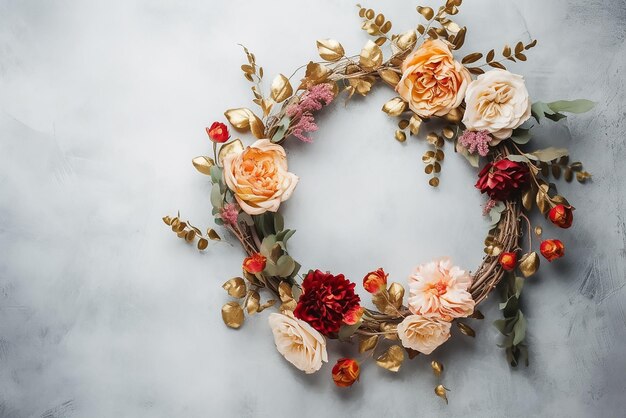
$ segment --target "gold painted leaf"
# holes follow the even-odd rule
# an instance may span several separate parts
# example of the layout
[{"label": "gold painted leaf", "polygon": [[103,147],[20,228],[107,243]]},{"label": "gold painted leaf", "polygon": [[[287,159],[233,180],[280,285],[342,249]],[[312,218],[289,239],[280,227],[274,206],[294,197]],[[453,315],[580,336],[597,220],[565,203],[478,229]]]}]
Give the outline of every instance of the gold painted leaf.
[{"label": "gold painted leaf", "polygon": [[208,229],[207,232],[209,239],[216,241],[221,241],[221,238],[216,231],[212,229]]},{"label": "gold painted leaf", "polygon": [[206,238],[202,238],[198,240],[197,246],[198,250],[205,250],[208,246],[208,240],[204,239]]},{"label": "gold painted leaf", "polygon": [[395,71],[388,69],[385,69],[377,71],[383,80],[384,81],[391,86],[394,87],[399,83],[400,77]]},{"label": "gold painted leaf", "polygon": [[446,393],[447,389],[442,385],[440,384],[435,387],[434,391],[437,396],[440,397],[445,400],[446,404],[448,404],[448,401]]},{"label": "gold painted leaf", "polygon": [[417,9],[418,13],[419,13],[427,20],[431,20],[434,16],[434,11],[432,8],[428,7],[426,7],[418,6]]},{"label": "gold painted leaf", "polygon": [[372,77],[364,77],[362,78],[352,78],[348,80],[349,83],[354,90],[356,92],[363,96],[364,96],[370,91],[374,81]]},{"label": "gold painted leaf", "polygon": [[388,370],[392,372],[398,372],[405,358],[404,351],[401,347],[397,345],[393,345],[386,350],[383,354],[376,358],[377,365]]},{"label": "gold painted leaf", "polygon": [[520,260],[519,264],[519,268],[522,273],[526,278],[532,276],[538,269],[540,264],[540,260],[536,252],[532,252],[524,255]]},{"label": "gold painted leaf", "polygon": [[468,64],[473,63],[479,60],[483,57],[483,54],[481,53],[473,53],[466,55],[462,60],[462,64]]},{"label": "gold painted leaf", "polygon": [[281,103],[288,98],[293,94],[293,89],[287,77],[282,74],[278,74],[273,80],[270,89],[270,95],[273,100],[277,103]]},{"label": "gold painted leaf", "polygon": [[311,62],[306,66],[305,76],[300,85],[298,89],[307,89],[317,84],[319,84],[327,80],[331,72],[329,68],[322,64]]},{"label": "gold painted leaf", "polygon": [[439,377],[442,373],[444,369],[444,368],[443,364],[435,360],[431,361],[431,367],[435,376]]},{"label": "gold painted leaf", "polygon": [[373,335],[368,337],[361,340],[359,344],[359,353],[364,353],[371,350],[375,348],[377,344],[379,339],[379,335]]},{"label": "gold painted leaf", "polygon": [[244,149],[243,144],[240,139],[236,139],[223,145],[220,149],[218,156],[218,161],[222,166],[224,159],[228,156],[232,154],[240,154]]},{"label": "gold painted leaf", "polygon": [[236,302],[229,302],[222,306],[222,318],[224,322],[228,327],[236,329],[240,328],[244,321],[244,313],[242,307]]},{"label": "gold painted leaf", "polygon": [[395,308],[399,310],[402,306],[405,290],[403,286],[399,283],[393,282],[388,289],[389,301]]},{"label": "gold painted leaf", "polygon": [[407,107],[407,103],[403,99],[399,97],[395,97],[390,100],[383,105],[382,110],[386,113],[391,116],[398,116],[405,111]]},{"label": "gold painted leaf", "polygon": [[292,289],[290,285],[285,281],[281,281],[279,285],[279,296],[282,302],[284,302],[293,299]]},{"label": "gold painted leaf", "polygon": [[232,126],[239,130],[244,131],[250,129],[254,136],[260,139],[264,137],[264,126],[262,122],[250,109],[244,108],[239,108],[235,109],[229,109],[224,114]]},{"label": "gold painted leaf", "polygon": [[388,323],[386,322],[382,322],[379,327],[381,332],[385,333],[383,338],[390,340],[397,340],[399,339],[397,331],[397,324]]},{"label": "gold painted leaf", "polygon": [[412,135],[416,135],[419,133],[420,127],[422,123],[422,119],[417,115],[414,114],[411,118],[410,120],[409,127],[411,134]]},{"label": "gold painted leaf", "polygon": [[464,323],[460,322],[457,321],[456,323],[459,330],[465,335],[474,338],[475,336],[475,332],[471,327]]},{"label": "gold painted leaf", "polygon": [[417,41],[417,36],[415,30],[409,30],[399,35],[395,42],[398,47],[402,51],[409,51],[414,48]]},{"label": "gold painted leaf", "polygon": [[383,54],[381,48],[376,44],[370,40],[366,44],[362,50],[360,54],[360,64],[364,69],[369,70],[373,70],[377,68],[382,64],[383,58]]},{"label": "gold painted leaf", "polygon": [[317,41],[317,46],[318,52],[321,58],[327,61],[331,61],[332,62],[337,61],[343,57],[345,53],[344,49],[341,44],[337,41],[333,39],[323,39]]},{"label": "gold painted leaf", "polygon": [[240,277],[236,277],[229,280],[222,285],[223,289],[225,289],[231,297],[237,298],[241,298],[245,296],[247,290],[244,279]]},{"label": "gold painted leaf", "polygon": [[193,166],[201,173],[207,175],[211,175],[210,171],[211,167],[215,165],[215,163],[213,159],[209,157],[205,156],[198,156],[192,160]]},{"label": "gold painted leaf", "polygon": [[535,201],[537,190],[536,186],[532,183],[531,187],[528,188],[523,192],[522,197],[522,201],[524,208],[528,211],[530,211]]},{"label": "gold painted leaf", "polygon": [[260,307],[260,296],[258,292],[256,291],[251,291],[248,293],[248,297],[246,301],[246,309],[249,315],[251,315],[258,312]]}]

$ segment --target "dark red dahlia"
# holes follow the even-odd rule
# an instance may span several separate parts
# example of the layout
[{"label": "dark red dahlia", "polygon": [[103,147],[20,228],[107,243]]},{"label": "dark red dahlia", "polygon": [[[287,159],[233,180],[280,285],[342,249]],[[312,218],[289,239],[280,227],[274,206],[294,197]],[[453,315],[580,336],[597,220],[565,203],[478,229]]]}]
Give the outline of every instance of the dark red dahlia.
[{"label": "dark red dahlia", "polygon": [[308,273],[302,283],[302,292],[294,312],[294,316],[309,323],[313,328],[326,335],[338,332],[345,316],[359,307],[360,299],[354,292],[355,284],[346,279],[343,274],[334,275],[316,270]]},{"label": "dark red dahlia", "polygon": [[506,159],[502,159],[496,162],[486,164],[479,174],[479,179],[475,185],[482,193],[486,193],[491,199],[502,201],[507,200],[525,188],[529,181],[529,170],[526,164],[524,164]]}]

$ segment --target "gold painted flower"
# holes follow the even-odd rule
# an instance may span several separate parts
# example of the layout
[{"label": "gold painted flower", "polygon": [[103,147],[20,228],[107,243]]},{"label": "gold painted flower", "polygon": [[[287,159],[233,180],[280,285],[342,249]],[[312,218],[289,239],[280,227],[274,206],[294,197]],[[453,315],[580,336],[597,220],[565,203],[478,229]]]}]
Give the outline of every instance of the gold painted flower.
[{"label": "gold painted flower", "polygon": [[465,317],[473,312],[475,303],[468,289],[472,281],[471,276],[465,271],[455,266],[446,258],[419,265],[409,279],[410,294],[407,305],[413,314],[435,316],[449,322],[452,318]]},{"label": "gold painted flower", "polygon": [[291,312],[287,311],[283,314],[275,313],[269,314],[269,323],[273,333],[275,342],[277,349],[285,358],[297,368],[308,374],[314,373],[321,368],[323,362],[328,362],[326,346],[326,341],[322,335],[307,323],[294,317]]},{"label": "gold painted flower", "polygon": [[408,315],[397,327],[398,335],[404,347],[418,351],[424,354],[430,354],[450,337],[450,333],[451,323],[440,318],[432,316],[412,315]]},{"label": "gold painted flower", "polygon": [[237,202],[243,211],[251,215],[259,215],[267,211],[276,212],[282,202],[290,197],[299,179],[292,173],[288,172],[286,154],[282,146],[272,143],[267,139],[259,139],[240,153],[231,154],[225,157],[223,162],[224,168],[224,179],[227,186],[233,193]]},{"label": "gold painted flower", "polygon": [[402,65],[402,77],[397,85],[396,90],[404,100],[408,103],[411,110],[421,117],[442,116],[447,114],[460,105],[464,98],[466,89],[471,81],[471,76],[468,70],[460,63],[455,61],[449,47],[443,40],[426,40],[419,48],[406,57]]}]

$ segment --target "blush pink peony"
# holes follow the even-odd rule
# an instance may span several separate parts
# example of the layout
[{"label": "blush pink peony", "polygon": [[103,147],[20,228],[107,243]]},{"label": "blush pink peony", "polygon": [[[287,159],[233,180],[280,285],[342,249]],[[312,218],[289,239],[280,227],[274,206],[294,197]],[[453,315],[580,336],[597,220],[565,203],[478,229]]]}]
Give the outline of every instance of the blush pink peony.
[{"label": "blush pink peony", "polygon": [[410,294],[407,305],[413,314],[420,315],[434,316],[449,321],[454,318],[465,317],[473,312],[475,303],[468,291],[472,281],[471,276],[465,271],[456,266],[447,258],[443,258],[418,266],[409,279]]}]

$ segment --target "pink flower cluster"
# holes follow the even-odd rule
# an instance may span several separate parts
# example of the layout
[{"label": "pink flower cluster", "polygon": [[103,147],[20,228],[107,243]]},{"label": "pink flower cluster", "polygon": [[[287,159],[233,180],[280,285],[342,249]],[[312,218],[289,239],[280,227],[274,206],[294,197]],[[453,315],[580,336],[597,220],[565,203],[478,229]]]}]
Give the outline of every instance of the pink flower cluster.
[{"label": "pink flower cluster", "polygon": [[468,150],[469,153],[472,154],[476,152],[481,156],[486,156],[489,151],[489,143],[492,139],[488,131],[484,130],[480,131],[470,131],[466,130],[459,138],[459,143]]},{"label": "pink flower cluster", "polygon": [[220,211],[220,217],[224,222],[225,224],[233,226],[237,224],[239,209],[238,205],[234,203],[227,203]]},{"label": "pink flower cluster", "polygon": [[301,96],[299,102],[292,104],[286,109],[286,113],[291,119],[291,134],[305,142],[312,142],[311,138],[304,135],[305,132],[313,132],[318,129],[312,113],[331,103],[334,97],[332,85],[324,83],[313,86]]}]

